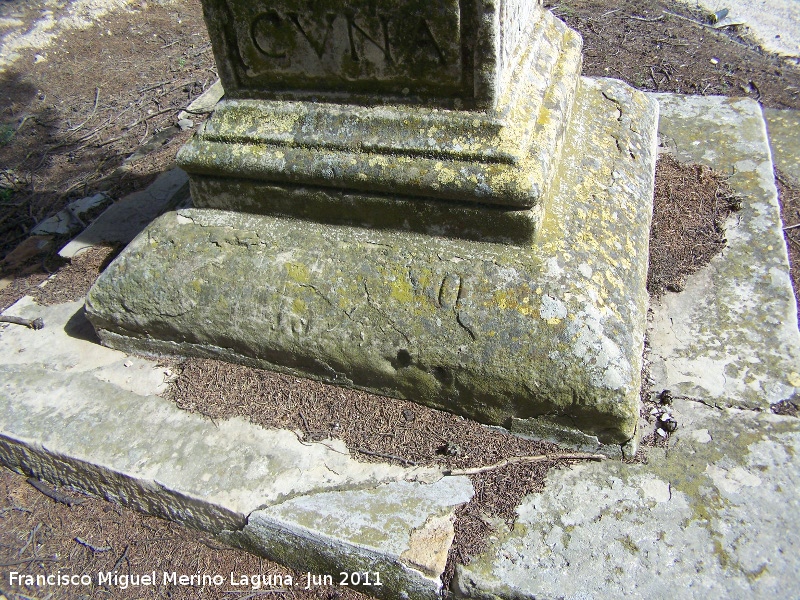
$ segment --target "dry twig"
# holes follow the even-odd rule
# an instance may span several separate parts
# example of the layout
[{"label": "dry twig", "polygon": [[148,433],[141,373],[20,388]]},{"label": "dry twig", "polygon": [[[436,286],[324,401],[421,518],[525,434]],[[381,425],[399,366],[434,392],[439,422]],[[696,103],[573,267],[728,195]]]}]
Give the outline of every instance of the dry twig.
[{"label": "dry twig", "polygon": [[43,482],[32,477],[27,479],[28,483],[45,495],[56,501],[69,506],[82,504],[85,500],[70,497],[59,492]]},{"label": "dry twig", "polygon": [[44,322],[42,318],[31,319],[27,319],[19,317],[3,315],[0,315],[0,322],[10,323],[24,326],[36,330],[44,329]]},{"label": "dry twig", "polygon": [[475,475],[499,469],[514,464],[544,462],[559,460],[585,460],[600,461],[608,459],[605,455],[599,454],[582,453],[560,454],[555,453],[543,455],[512,457],[491,465],[480,467],[461,469],[456,469],[445,471],[445,476]]},{"label": "dry twig", "polygon": [[90,549],[91,550],[96,553],[109,551],[113,548],[110,546],[97,547],[79,537],[74,537],[75,541],[79,544]]}]

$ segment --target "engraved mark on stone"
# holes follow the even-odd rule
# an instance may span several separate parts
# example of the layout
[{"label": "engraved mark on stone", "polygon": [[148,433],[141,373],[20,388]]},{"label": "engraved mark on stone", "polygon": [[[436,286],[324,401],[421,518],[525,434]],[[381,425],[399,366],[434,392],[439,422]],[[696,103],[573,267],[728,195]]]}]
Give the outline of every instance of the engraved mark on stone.
[{"label": "engraved mark on stone", "polygon": [[326,14],[326,20],[327,26],[324,30],[324,35],[320,41],[308,32],[306,27],[301,24],[299,13],[287,13],[291,21],[306,40],[320,59],[322,59],[326,49],[334,23],[337,17],[337,14]]},{"label": "engraved mark on stone", "polygon": [[[408,31],[408,25],[392,22],[390,18],[382,14],[376,15],[381,26],[375,31],[358,22],[356,14],[341,15],[334,13],[327,13],[322,21],[296,12],[287,12],[283,15],[274,8],[255,16],[250,27],[250,37],[253,45],[264,57],[272,59],[291,59],[292,51],[299,39],[304,40],[321,61],[335,51],[334,39],[339,19],[344,18],[349,43],[348,50],[350,59],[355,62],[362,61],[364,44],[369,44],[379,50],[388,65],[394,66],[396,61],[393,51],[393,40],[390,33],[394,26]],[[441,45],[437,40],[427,19],[420,18],[412,35],[402,43],[407,45],[403,53],[410,62],[424,57],[443,66],[448,66],[447,58]]]},{"label": "engraved mark on stone", "polygon": [[287,52],[285,48],[268,47],[267,44],[277,45],[276,42],[281,39],[280,31],[283,27],[285,21],[276,10],[271,10],[257,16],[253,21],[251,26],[250,33],[253,44],[259,52],[270,58],[280,59],[287,57]]},{"label": "engraved mark on stone", "polygon": [[297,300],[290,297],[284,296],[279,310],[277,316],[276,322],[278,329],[288,336],[293,336],[302,337],[308,334],[312,327],[312,319],[310,315],[304,316],[297,314],[296,310]]},{"label": "engraved mark on stone", "polygon": [[386,17],[381,15],[378,17],[381,23],[381,27],[383,40],[383,44],[380,43],[356,23],[353,15],[347,16],[348,34],[350,45],[351,59],[357,63],[360,59],[358,54],[356,45],[355,34],[359,35],[365,40],[369,42],[382,52],[387,63],[394,66],[394,61],[392,57],[389,35],[389,21]]},{"label": "engraved mark on stone", "polygon": [[439,65],[446,66],[447,62],[443,50],[436,40],[428,23],[425,19],[421,19],[417,29],[417,33],[415,41],[416,46],[421,50],[426,49],[436,55]]},{"label": "engraved mark on stone", "polygon": [[462,281],[460,275],[447,273],[444,277],[440,286],[438,297],[438,301],[439,307],[450,309],[454,309],[461,298],[462,292]]}]

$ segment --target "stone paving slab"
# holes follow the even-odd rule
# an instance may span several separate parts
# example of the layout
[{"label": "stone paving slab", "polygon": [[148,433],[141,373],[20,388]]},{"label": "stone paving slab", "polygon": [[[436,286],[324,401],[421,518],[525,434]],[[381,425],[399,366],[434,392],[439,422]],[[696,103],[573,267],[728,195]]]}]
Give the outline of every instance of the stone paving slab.
[{"label": "stone paving slab", "polygon": [[178,120],[192,120],[198,116],[211,114],[217,104],[224,97],[224,91],[221,82],[218,78],[214,83],[199,96],[184,110],[178,113]]},{"label": "stone paving slab", "polygon": [[800,111],[794,110],[765,109],[763,111],[767,124],[774,165],[787,175],[791,176],[800,184]]},{"label": "stone paving slab", "polygon": [[433,598],[441,585],[439,579],[453,536],[454,508],[472,498],[473,488],[467,477],[444,477],[437,471],[355,461],[341,441],[306,444],[293,431],[264,429],[237,418],[215,423],[180,409],[156,395],[164,389],[166,373],[156,363],[99,346],[78,302],[42,308],[26,297],[6,311],[17,316],[44,318],[46,328],[37,331],[14,325],[0,326],[0,463],[46,481],[64,483],[133,508],[219,535],[230,543],[255,550],[303,572],[380,571],[384,587],[367,590],[374,595],[388,597]]},{"label": "stone paving slab", "polygon": [[512,598],[588,600],[617,599],[797,598],[800,593],[800,531],[798,527],[800,476],[796,461],[800,448],[800,422],[797,418],[730,409],[716,410],[695,402],[678,401],[673,407],[681,426],[670,441],[670,450],[648,450],[648,464],[603,463],[550,472],[543,493],[528,497],[518,509],[519,518],[511,535],[496,542],[491,552],[458,572],[458,595],[473,598]]},{"label": "stone paving slab", "polygon": [[90,247],[109,242],[129,243],[151,222],[165,211],[170,210],[189,199],[189,182],[187,174],[178,168],[163,173],[149,186],[145,189],[131,194],[114,203],[76,237],[60,250],[59,254],[64,258],[71,258]]},{"label": "stone paving slab", "polygon": [[788,259],[765,125],[758,103],[747,99],[721,99],[717,97],[685,97],[657,94],[662,113],[660,134],[667,149],[683,162],[705,164],[730,174],[728,182],[744,199],[744,210],[731,216],[726,224],[727,247],[709,266],[687,280],[683,294],[667,294],[654,306],[650,331],[652,375],[659,388],[694,397],[716,405],[743,408],[768,409],[773,404],[796,396],[800,390],[800,345],[797,328],[797,308],[789,277]]},{"label": "stone paving slab", "polygon": [[[720,170],[737,168],[729,183],[744,196],[743,211],[729,222],[729,247],[711,266],[689,278],[685,290],[656,305],[650,331],[656,391],[667,387],[692,397],[676,401],[671,411],[680,424],[666,449],[648,449],[647,464],[625,464],[611,461],[549,472],[544,492],[527,497],[518,510],[519,518],[512,532],[497,536],[489,553],[458,570],[457,594],[474,598],[599,599],[633,598],[787,598],[800,596],[800,516],[798,453],[800,449],[800,418],[771,414],[769,404],[788,397],[797,402],[800,337],[795,318],[767,142],[759,107],[754,101],[660,95],[662,141],[682,160],[710,163]],[[756,410],[744,410],[730,406],[750,406]]]},{"label": "stone paving slab", "polygon": [[765,51],[795,59],[800,58],[800,4],[795,0],[679,0],[692,8],[702,7],[710,14],[723,9],[729,9],[728,15],[719,25],[744,23],[747,32]]}]

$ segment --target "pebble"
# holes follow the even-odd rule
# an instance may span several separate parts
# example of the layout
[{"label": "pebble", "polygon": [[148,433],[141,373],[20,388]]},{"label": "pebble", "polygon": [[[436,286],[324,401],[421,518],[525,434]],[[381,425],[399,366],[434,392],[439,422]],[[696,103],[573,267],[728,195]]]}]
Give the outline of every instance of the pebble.
[{"label": "pebble", "polygon": [[194,123],[193,120],[189,119],[180,119],[177,123],[177,124],[181,131],[185,131],[190,129],[194,127]]},{"label": "pebble", "polygon": [[664,389],[659,395],[659,400],[662,405],[668,405],[672,404],[674,398],[672,392],[668,389]]}]

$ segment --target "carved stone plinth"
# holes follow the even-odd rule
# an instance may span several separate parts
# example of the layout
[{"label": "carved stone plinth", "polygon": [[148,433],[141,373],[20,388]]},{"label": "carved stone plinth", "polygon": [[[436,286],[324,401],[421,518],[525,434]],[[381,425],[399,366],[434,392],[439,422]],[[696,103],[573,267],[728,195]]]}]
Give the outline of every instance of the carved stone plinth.
[{"label": "carved stone plinth", "polygon": [[542,222],[545,198],[562,145],[581,66],[581,38],[534,2],[380,2],[350,2],[345,9],[340,2],[273,2],[255,10],[252,2],[215,0],[205,3],[226,96],[205,128],[180,152],[179,163],[192,177],[195,206],[304,218],[322,222],[408,230],[453,237],[531,245]]},{"label": "carved stone plinth", "polygon": [[475,0],[299,1],[203,0],[226,97],[203,128],[179,153],[180,164],[189,172],[195,208],[166,215],[139,237],[102,276],[87,298],[87,312],[104,343],[123,349],[212,356],[414,400],[540,437],[552,437],[583,447],[635,445],[642,349],[647,300],[645,289],[658,105],[618,81],[580,79],[580,38],[535,2]]}]

